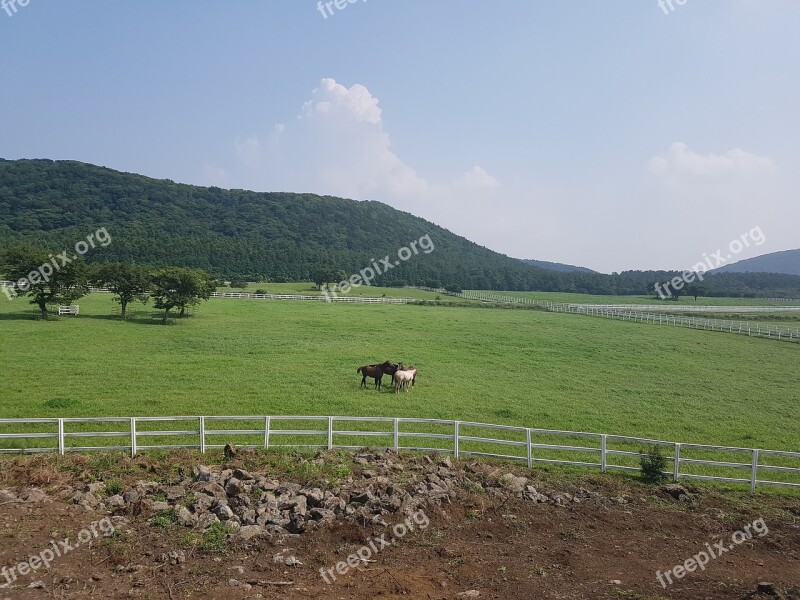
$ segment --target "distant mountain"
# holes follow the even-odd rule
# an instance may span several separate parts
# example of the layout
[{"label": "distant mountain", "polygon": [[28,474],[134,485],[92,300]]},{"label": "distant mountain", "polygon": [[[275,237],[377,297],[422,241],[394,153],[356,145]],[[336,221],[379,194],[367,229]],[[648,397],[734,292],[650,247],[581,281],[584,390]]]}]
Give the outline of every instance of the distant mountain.
[{"label": "distant mountain", "polygon": [[560,263],[545,261],[530,259],[521,259],[524,263],[543,269],[559,272],[570,272],[593,273],[598,273],[598,272],[585,267],[574,266],[572,265]]},{"label": "distant mountain", "polygon": [[714,270],[713,273],[720,273],[724,272],[733,273],[776,273],[794,275],[800,275],[800,249],[794,249],[767,254],[733,263]]}]

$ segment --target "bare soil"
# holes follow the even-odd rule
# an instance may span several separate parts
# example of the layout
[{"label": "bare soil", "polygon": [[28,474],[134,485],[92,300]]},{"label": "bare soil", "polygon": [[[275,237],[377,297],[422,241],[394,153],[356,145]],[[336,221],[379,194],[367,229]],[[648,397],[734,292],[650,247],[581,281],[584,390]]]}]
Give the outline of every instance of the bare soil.
[{"label": "bare soil", "polygon": [[[657,486],[647,486],[623,477],[580,474],[568,477],[499,465],[504,472],[512,471],[530,478],[539,490],[573,493],[580,488],[597,494],[597,502],[540,503],[492,490],[461,490],[452,501],[425,506],[429,524],[396,539],[391,526],[404,520],[400,514],[386,518],[390,526],[364,525],[343,518],[309,532],[280,539],[229,540],[219,548],[203,548],[196,533],[175,523],[157,526],[150,515],[127,508],[90,510],[59,496],[59,491],[96,479],[85,464],[71,463],[70,468],[42,459],[16,458],[0,461],[0,487],[19,493],[31,485],[43,488],[49,497],[41,502],[7,501],[0,504],[0,565],[9,568],[51,546],[52,540],[77,539],[78,532],[103,518],[117,515],[117,532],[110,538],[97,537],[54,560],[50,567],[20,577],[0,593],[0,598],[40,599],[131,598],[178,600],[182,598],[247,599],[263,598],[314,599],[408,598],[445,599],[468,597],[507,599],[683,599],[800,598],[800,500],[796,495],[727,493],[708,487],[690,488],[691,497],[680,502]],[[169,480],[183,460],[187,470],[200,459],[184,455],[158,459],[120,460],[123,483],[144,477]],[[656,577],[713,545],[721,539],[731,550],[664,588]],[[393,542],[343,574],[336,572],[336,564],[382,536]],[[760,518],[769,531],[733,545],[731,535]],[[758,582],[772,582],[775,593],[755,595]],[[276,467],[261,465],[273,476],[292,479]],[[324,472],[311,476],[316,486],[324,482]],[[296,483],[309,484],[308,475],[295,477]],[[319,570],[333,569],[325,582]],[[359,478],[358,465],[353,465],[353,479]],[[124,471],[134,465],[141,473]],[[40,581],[44,588],[26,587]],[[420,457],[404,459],[416,464]]]}]

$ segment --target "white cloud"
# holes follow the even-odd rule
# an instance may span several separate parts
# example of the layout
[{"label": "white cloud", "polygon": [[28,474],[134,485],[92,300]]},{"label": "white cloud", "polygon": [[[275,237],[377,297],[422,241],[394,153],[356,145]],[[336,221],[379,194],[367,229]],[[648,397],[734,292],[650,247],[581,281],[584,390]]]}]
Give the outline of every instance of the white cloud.
[{"label": "white cloud", "polygon": [[723,155],[709,154],[701,154],[690,150],[685,143],[674,142],[666,155],[653,157],[649,162],[649,169],[652,174],[659,177],[685,177],[714,179],[740,177],[748,177],[776,172],[776,168],[774,163],[770,158],[756,155],[737,148],[729,151]]},{"label": "white cloud", "polygon": [[312,93],[310,99],[303,104],[296,119],[288,123],[277,123],[264,139],[253,133],[236,141],[235,150],[239,173],[237,179],[254,189],[261,190],[312,192],[362,200],[371,199],[385,201],[405,210],[419,210],[424,206],[428,208],[423,215],[429,218],[442,214],[441,209],[459,198],[465,202],[473,191],[479,196],[486,190],[499,187],[498,181],[481,166],[473,167],[450,182],[438,183],[421,177],[393,151],[389,134],[384,128],[378,99],[363,85],[357,84],[348,88],[327,77]]}]

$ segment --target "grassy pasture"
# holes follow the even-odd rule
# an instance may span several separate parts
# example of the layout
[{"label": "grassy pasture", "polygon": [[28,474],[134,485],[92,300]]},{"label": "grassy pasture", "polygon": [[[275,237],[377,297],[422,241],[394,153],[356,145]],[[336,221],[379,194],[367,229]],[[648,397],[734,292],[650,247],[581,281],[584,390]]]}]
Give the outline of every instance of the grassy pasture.
[{"label": "grassy pasture", "polygon": [[[81,317],[44,322],[32,319],[33,310],[22,300],[0,302],[0,369],[0,417],[206,415],[263,414],[398,416],[469,420],[541,428],[610,433],[689,442],[793,450],[800,448],[800,388],[795,377],[799,346],[732,335],[543,312],[397,305],[365,305],[214,299],[202,305],[193,317],[160,327],[150,316],[152,309],[137,309],[140,316],[126,323],[111,317],[113,302],[108,294],[93,294],[81,300]],[[359,388],[358,366],[387,359],[416,364],[420,370],[417,388],[401,395]]]}]

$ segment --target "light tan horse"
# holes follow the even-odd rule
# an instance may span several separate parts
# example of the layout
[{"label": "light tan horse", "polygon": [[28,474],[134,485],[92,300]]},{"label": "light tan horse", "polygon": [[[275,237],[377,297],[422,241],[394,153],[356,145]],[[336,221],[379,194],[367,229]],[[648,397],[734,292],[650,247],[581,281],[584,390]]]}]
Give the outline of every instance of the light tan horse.
[{"label": "light tan horse", "polygon": [[397,370],[394,375],[395,393],[398,393],[401,388],[405,387],[407,393],[409,388],[413,383],[417,373],[417,369],[412,366],[401,370]]}]

